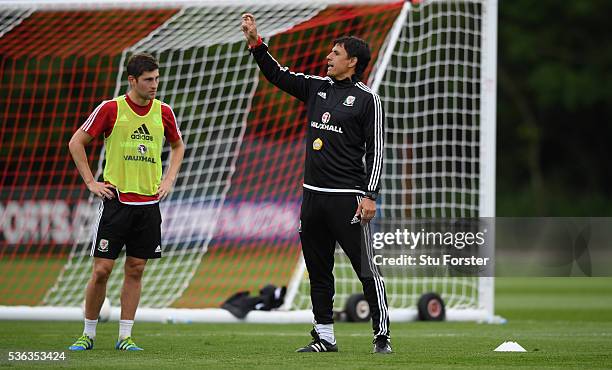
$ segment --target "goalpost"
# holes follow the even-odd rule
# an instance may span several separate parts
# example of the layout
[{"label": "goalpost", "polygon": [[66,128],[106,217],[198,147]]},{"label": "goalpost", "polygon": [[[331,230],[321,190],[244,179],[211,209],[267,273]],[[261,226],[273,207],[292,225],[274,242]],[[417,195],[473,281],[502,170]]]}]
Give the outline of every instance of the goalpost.
[{"label": "goalpost", "polygon": [[[249,11],[256,15],[259,29],[277,60],[297,72],[322,75],[332,39],[345,34],[356,34],[368,41],[372,50],[372,64],[365,73],[369,85],[380,95],[387,118],[386,151],[378,218],[492,217],[495,212],[495,117],[497,0],[361,1],[233,1],[181,0],[153,2],[77,1],[12,1],[0,11],[0,68],[5,91],[0,97],[2,133],[0,209],[0,263],[3,273],[1,279],[0,318],[27,319],[81,319],[84,288],[91,271],[90,230],[98,205],[83,185],[66,150],[68,139],[100,101],[126,92],[127,82],[123,65],[133,51],[150,51],[160,62],[159,98],[173,107],[188,149],[172,196],[162,203],[164,259],[147,263],[137,320],[237,321],[218,306],[233,293],[244,290],[256,291],[267,283],[289,286],[285,311],[249,313],[247,321],[274,322],[311,321],[309,293],[297,233],[303,168],[304,106],[265,81],[248,52],[239,25],[240,14]],[[407,270],[406,275],[387,279],[391,320],[415,319],[415,302],[422,293],[436,291],[447,303],[448,320],[494,320],[493,278],[418,277]],[[337,255],[335,309],[341,309],[349,295],[362,291],[359,282],[341,254]],[[119,257],[106,292],[114,306],[112,318],[117,318],[123,261]],[[100,137],[88,149],[93,169],[100,175],[104,163]]]}]

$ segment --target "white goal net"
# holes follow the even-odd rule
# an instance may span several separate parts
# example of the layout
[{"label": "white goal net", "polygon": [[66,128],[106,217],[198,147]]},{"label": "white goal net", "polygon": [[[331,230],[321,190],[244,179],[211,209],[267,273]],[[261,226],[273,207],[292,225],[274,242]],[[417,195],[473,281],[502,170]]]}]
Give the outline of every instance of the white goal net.
[{"label": "white goal net", "polygon": [[[162,204],[164,258],[147,264],[140,306],[146,309],[214,308],[238,290],[256,291],[267,283],[289,286],[287,307],[294,311],[310,309],[309,285],[300,256],[297,228],[303,168],[304,107],[266,82],[248,52],[239,25],[241,13],[252,12],[274,58],[294,71],[322,75],[332,39],[350,33],[368,40],[374,57],[366,73],[370,87],[380,95],[386,115],[386,145],[378,219],[452,218],[494,216],[495,140],[495,84],[497,0],[363,1],[257,2],[176,1],[151,3],[16,1],[0,12],[0,49],[6,56],[2,66],[8,86],[4,100],[8,125],[26,117],[25,134],[37,133],[36,151],[59,154],[72,133],[101,101],[127,92],[124,63],[133,52],[147,51],[160,61],[160,84],[158,98],[172,106],[188,149],[172,196]],[[30,169],[27,176],[6,177],[0,200],[0,211],[6,224],[0,242],[2,265],[12,267],[14,290],[0,305],[80,307],[91,270],[90,231],[98,202],[87,195],[69,158],[57,154],[46,172]],[[468,318],[485,319],[493,316],[493,287],[491,278],[426,277],[407,269],[403,275],[394,274],[386,279],[390,309],[413,309],[421,293],[440,293],[451,312],[470,312]],[[342,310],[347,298],[362,289],[345,257],[337,253],[335,309]],[[20,132],[5,137],[12,145],[2,152],[2,160],[17,167],[27,156]],[[119,258],[106,292],[116,307],[119,301],[124,257]],[[19,51],[18,46],[35,36],[50,46],[45,50]],[[101,174],[104,158],[99,137],[91,166]],[[24,103],[32,91],[47,87],[36,109]],[[53,210],[61,209],[70,222],[58,232]],[[36,227],[18,218],[31,217],[34,211],[39,220]],[[61,25],[72,25],[74,31],[63,30]],[[34,71],[36,79],[22,78]],[[167,165],[168,147],[162,156]]]}]

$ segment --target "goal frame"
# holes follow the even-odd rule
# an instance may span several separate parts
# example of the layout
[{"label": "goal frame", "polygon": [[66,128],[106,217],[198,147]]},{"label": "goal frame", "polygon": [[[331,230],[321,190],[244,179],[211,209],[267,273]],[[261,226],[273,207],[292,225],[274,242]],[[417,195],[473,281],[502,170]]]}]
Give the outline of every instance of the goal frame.
[{"label": "goal frame", "polygon": [[[495,217],[496,100],[497,28],[498,0],[483,0],[483,12],[485,16],[482,23],[482,41],[480,91],[480,138],[479,217]],[[281,323],[312,322],[312,312],[305,310],[290,310],[290,304],[297,291],[297,286],[304,273],[305,266],[301,256],[288,288],[287,303],[281,310],[268,312],[253,311],[243,320],[237,319],[224,309],[139,308],[136,317],[139,321],[162,322],[236,322]],[[257,1],[220,0],[165,0],[154,2],[138,0],[127,1],[105,0],[34,0],[4,1],[3,6],[8,9],[61,10],[95,10],[113,8],[170,8],[193,6],[199,7],[240,5],[245,7]],[[77,307],[32,306],[0,306],[0,319],[17,320],[82,320],[82,309]],[[494,277],[480,277],[478,287],[480,309],[447,309],[447,321],[479,321],[492,323],[501,321],[494,313]],[[370,84],[373,91],[377,92],[401,29],[401,24],[412,6],[410,1],[405,1],[397,21],[391,30],[385,42],[385,52],[374,67]],[[349,4],[396,3],[396,0],[311,0],[310,3],[332,5]],[[417,318],[416,307],[407,309],[390,309],[390,317],[392,321],[411,321]],[[120,315],[120,307],[113,307],[111,311],[111,320],[118,320]],[[293,4],[292,0],[270,0],[268,4]],[[492,226],[488,234],[494,239],[494,230]],[[424,2],[435,2],[439,0],[425,0]]]}]

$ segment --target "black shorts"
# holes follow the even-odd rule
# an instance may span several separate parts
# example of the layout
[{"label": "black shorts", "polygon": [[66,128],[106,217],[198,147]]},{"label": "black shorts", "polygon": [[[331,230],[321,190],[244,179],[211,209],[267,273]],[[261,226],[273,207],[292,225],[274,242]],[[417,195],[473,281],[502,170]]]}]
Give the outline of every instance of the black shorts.
[{"label": "black shorts", "polygon": [[143,259],[150,259],[161,258],[162,254],[161,239],[161,215],[158,203],[147,205],[129,205],[123,204],[116,198],[105,200],[100,206],[97,227],[95,227],[90,254],[92,256],[116,260],[125,244],[126,248],[126,255]]}]

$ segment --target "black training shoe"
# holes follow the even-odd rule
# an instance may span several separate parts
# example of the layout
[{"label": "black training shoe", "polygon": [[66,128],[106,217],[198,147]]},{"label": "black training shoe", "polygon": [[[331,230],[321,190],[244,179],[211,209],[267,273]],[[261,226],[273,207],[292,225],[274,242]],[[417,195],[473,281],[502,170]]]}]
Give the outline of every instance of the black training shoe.
[{"label": "black training shoe", "polygon": [[390,344],[390,340],[387,336],[381,335],[379,335],[374,339],[373,344],[374,344],[373,353],[387,354],[391,354],[393,352]]},{"label": "black training shoe", "polygon": [[297,349],[296,352],[338,352],[338,348],[336,344],[332,344],[320,338],[317,332],[313,329],[311,332],[311,336],[313,337],[313,341],[309,344],[304,347]]}]

